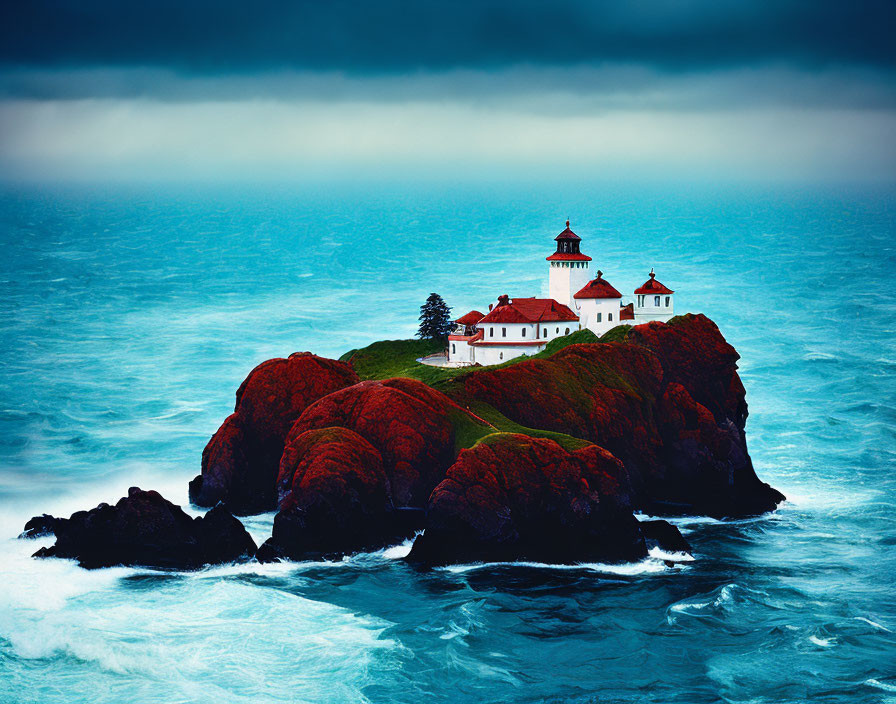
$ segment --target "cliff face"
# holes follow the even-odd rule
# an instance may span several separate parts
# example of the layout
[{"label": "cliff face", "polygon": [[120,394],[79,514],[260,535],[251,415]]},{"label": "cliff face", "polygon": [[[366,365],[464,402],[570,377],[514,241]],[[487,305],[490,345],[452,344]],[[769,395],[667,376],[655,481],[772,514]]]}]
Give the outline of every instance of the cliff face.
[{"label": "cliff face", "polygon": [[653,513],[693,513],[727,517],[771,511],[784,496],[756,478],[747,450],[744,430],[747,414],[745,392],[736,371],[737,354],[707,317],[688,314],[667,323],[651,323],[628,329],[623,342],[567,346],[547,359],[535,359],[492,370],[484,370],[465,376],[449,393],[463,405],[463,398],[486,402],[516,423],[582,437],[610,451],[626,465],[632,485],[635,507]]},{"label": "cliff face", "polygon": [[201,473],[190,483],[189,492],[191,502],[199,506],[213,506],[222,500],[233,513],[245,515],[274,509],[276,505],[276,478],[286,436],[295,421],[308,405],[328,394],[358,382],[358,377],[349,365],[307,353],[295,353],[287,359],[277,358],[262,363],[252,371],[236,392],[235,412],[227,418],[203,451]]}]

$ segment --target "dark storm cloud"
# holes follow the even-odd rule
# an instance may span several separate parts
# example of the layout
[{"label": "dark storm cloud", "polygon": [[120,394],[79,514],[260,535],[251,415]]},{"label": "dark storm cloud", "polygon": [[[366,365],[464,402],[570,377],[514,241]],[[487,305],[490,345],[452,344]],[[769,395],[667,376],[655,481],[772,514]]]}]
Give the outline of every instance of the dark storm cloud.
[{"label": "dark storm cloud", "polygon": [[666,71],[690,71],[770,63],[787,64],[809,69],[848,64],[891,69],[896,65],[896,42],[892,42],[896,2],[820,0],[814,2],[719,0],[636,2],[602,2],[499,0],[433,3],[398,0],[307,2],[218,0],[134,2],[115,0],[21,0],[4,3],[0,25],[0,61],[7,67],[160,67],[203,75],[277,70],[342,71],[355,74],[499,68],[517,64],[560,66],[571,64],[635,63]]}]

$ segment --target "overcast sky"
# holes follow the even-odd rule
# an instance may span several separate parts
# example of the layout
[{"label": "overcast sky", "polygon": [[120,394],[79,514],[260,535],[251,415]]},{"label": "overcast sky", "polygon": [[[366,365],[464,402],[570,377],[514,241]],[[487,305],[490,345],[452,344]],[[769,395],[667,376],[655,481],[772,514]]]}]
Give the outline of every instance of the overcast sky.
[{"label": "overcast sky", "polygon": [[250,2],[167,0],[145,3],[30,0],[4,4],[0,14],[0,176],[10,179],[197,178],[314,178],[318,176],[562,176],[896,181],[896,2],[685,1],[594,2],[505,0],[470,2]]}]

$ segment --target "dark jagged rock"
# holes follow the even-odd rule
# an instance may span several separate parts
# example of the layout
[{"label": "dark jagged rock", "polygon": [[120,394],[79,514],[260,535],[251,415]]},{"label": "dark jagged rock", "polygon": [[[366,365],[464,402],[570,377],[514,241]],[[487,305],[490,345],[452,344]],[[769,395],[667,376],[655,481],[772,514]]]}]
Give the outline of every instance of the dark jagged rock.
[{"label": "dark jagged rock", "polygon": [[330,394],[309,406],[298,419],[290,432],[287,444],[306,431],[336,426],[350,429],[363,438],[379,453],[388,482],[390,498],[394,507],[423,507],[433,488],[442,480],[456,456],[458,435],[462,432],[477,431],[480,435],[491,430],[490,426],[459,407],[445,395],[417,381],[401,377],[384,381],[366,381]]},{"label": "dark jagged rock", "polygon": [[220,501],[236,514],[245,515],[275,509],[277,501],[275,487],[279,463],[287,433],[295,421],[308,405],[328,394],[356,383],[359,379],[350,365],[307,353],[296,353],[285,359],[279,358],[266,361],[252,371],[237,391],[235,412],[227,418],[203,451],[201,474],[190,482],[190,500],[198,506],[214,506]]},{"label": "dark jagged rock", "polygon": [[429,500],[425,532],[417,538],[408,558],[409,562],[433,565],[462,562],[527,560],[554,563],[637,560],[648,554],[639,526],[630,509],[627,477],[622,463],[600,447],[592,446],[569,453],[554,441],[501,432],[487,437],[470,450],[463,450]]},{"label": "dark jagged rock", "polygon": [[692,548],[677,527],[664,520],[648,520],[640,521],[639,525],[648,547],[657,547],[666,552],[679,552],[690,553]]},{"label": "dark jagged rock", "polygon": [[256,550],[255,543],[242,524],[221,505],[214,507],[203,517],[191,518],[179,507],[169,502],[156,492],[133,488],[114,507],[104,503],[89,511],[78,511],[68,519],[57,519],[53,525],[57,543],[34,553],[36,557],[75,558],[82,567],[95,568],[122,565],[185,569],[251,558]]},{"label": "dark jagged rock", "polygon": [[48,514],[43,514],[34,517],[27,521],[22,532],[19,537],[28,539],[42,537],[55,534],[57,527],[60,523],[65,521],[65,519],[57,518]]},{"label": "dark jagged rock", "polygon": [[570,345],[547,358],[527,360],[506,367],[470,372],[450,393],[456,400],[473,399],[488,403],[510,419],[525,426],[556,431],[586,439],[609,450],[625,464],[632,482],[634,506],[652,513],[692,513],[719,516],[744,516],[772,510],[785,497],[757,478],[747,451],[744,427],[747,415],[744,389],[737,374],[737,353],[724,339],[713,322],[701,315],[686,315],[665,323],[640,325],[623,332],[624,342]]}]

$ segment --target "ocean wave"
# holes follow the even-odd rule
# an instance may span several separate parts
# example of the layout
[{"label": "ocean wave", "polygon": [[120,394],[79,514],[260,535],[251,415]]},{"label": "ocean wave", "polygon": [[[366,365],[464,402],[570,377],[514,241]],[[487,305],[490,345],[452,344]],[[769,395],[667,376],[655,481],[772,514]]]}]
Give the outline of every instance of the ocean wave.
[{"label": "ocean wave", "polygon": [[[673,572],[688,568],[678,563],[693,561],[693,557],[684,553],[667,553],[655,548],[650,551],[648,557],[636,562],[622,563],[595,563],[555,564],[529,561],[489,562],[449,565],[436,569],[458,574],[474,571],[508,567],[566,571],[585,571],[618,576],[638,576]],[[674,565],[666,565],[672,561]]]}]

